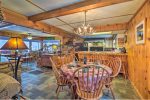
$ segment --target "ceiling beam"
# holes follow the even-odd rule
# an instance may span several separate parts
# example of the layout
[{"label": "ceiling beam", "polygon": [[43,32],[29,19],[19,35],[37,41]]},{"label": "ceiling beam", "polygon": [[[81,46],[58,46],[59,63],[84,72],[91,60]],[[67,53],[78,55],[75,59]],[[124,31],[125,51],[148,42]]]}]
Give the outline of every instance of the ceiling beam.
[{"label": "ceiling beam", "polygon": [[22,34],[15,32],[10,32],[4,31],[0,31],[0,36],[13,37],[11,36],[15,37],[26,38],[27,36],[27,34]]},{"label": "ceiling beam", "polygon": [[[19,37],[24,39],[28,37],[28,34],[23,34],[19,32],[9,31],[0,31],[0,36],[13,37]],[[31,40],[44,40],[46,38],[48,37],[44,37],[40,36],[42,37],[36,36],[31,36],[34,38]]]},{"label": "ceiling beam", "polygon": [[101,32],[114,31],[123,30],[127,30],[128,26],[128,23],[119,23],[117,24],[108,25],[104,25],[100,26],[102,25],[96,26],[94,28],[96,33],[97,32]]},{"label": "ceiling beam", "polygon": [[75,13],[80,12],[87,10],[89,10],[102,7],[108,6],[121,3],[131,1],[133,0],[84,0],[86,1],[79,2],[71,5],[56,9],[52,10],[37,14],[30,16],[29,15],[29,20],[36,21],[38,21],[48,19],[50,18],[62,16]]},{"label": "ceiling beam", "polygon": [[27,19],[29,18],[25,16],[10,10],[5,8],[2,8],[3,18],[4,16],[4,21],[10,23],[26,27],[33,29],[35,29],[46,33],[55,35],[59,35],[63,37],[73,37],[70,35],[71,34],[61,29],[54,26],[50,25],[40,22],[34,22]]}]

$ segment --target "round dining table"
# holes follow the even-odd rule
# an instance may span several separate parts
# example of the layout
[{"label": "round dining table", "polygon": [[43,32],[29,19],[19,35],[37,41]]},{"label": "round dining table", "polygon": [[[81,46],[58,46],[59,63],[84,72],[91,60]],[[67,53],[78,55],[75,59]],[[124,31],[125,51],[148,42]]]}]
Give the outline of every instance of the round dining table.
[{"label": "round dining table", "polygon": [[[73,75],[76,70],[80,67],[82,67],[90,65],[94,65],[98,67],[102,67],[107,70],[107,71],[109,74],[110,76],[112,73],[112,69],[109,67],[105,65],[101,64],[97,64],[92,62],[88,62],[87,64],[80,64],[82,63],[78,64],[73,62],[71,63],[70,63],[63,65],[60,69],[60,70],[62,73],[67,79],[68,80],[72,83],[74,78],[74,76]],[[76,93],[76,88],[77,87],[73,86],[73,92]],[[89,77],[91,75],[92,78],[92,72],[93,70],[92,69],[88,71],[91,73],[90,75],[89,73]],[[100,98],[103,94],[101,91]],[[79,77],[82,77],[80,76],[77,78],[80,79]],[[78,95],[74,94],[75,95],[77,95],[73,97],[75,97]]]},{"label": "round dining table", "polygon": [[[99,66],[102,67],[107,70],[110,75],[112,74],[112,69],[109,67],[105,65],[101,64],[96,64],[92,62],[88,62],[87,64],[79,64],[72,62],[67,64],[66,64],[61,67],[60,69],[63,75],[66,76],[66,77],[68,80],[72,80],[74,72],[80,67],[91,65]],[[92,70],[91,71],[92,73]]]}]

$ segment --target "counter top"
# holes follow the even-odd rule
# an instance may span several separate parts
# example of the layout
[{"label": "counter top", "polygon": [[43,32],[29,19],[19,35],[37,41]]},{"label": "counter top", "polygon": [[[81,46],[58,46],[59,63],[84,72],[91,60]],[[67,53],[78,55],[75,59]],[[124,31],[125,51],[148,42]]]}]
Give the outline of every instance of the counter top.
[{"label": "counter top", "polygon": [[102,54],[115,55],[127,55],[127,53],[115,52],[110,52],[112,51],[108,52],[104,52],[106,51],[100,52],[88,51],[80,51],[75,53],[91,53],[92,54],[93,53]]}]

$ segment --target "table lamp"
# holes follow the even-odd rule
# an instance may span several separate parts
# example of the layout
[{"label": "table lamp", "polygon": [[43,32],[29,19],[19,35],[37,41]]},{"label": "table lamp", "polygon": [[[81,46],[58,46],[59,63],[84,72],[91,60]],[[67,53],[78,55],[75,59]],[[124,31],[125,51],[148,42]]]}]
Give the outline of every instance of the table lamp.
[{"label": "table lamp", "polygon": [[18,56],[18,52],[16,51],[21,50],[28,49],[28,48],[22,39],[18,37],[11,37],[1,48],[1,50],[15,50],[15,57],[14,61],[15,59],[14,73],[14,78],[17,79],[17,76],[18,64],[20,60],[21,55],[19,58]]}]

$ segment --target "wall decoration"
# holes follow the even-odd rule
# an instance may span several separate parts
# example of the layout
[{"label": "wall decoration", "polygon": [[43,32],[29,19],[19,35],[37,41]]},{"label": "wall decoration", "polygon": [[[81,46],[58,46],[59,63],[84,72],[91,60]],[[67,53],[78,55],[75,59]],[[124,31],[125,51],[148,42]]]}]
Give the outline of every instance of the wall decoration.
[{"label": "wall decoration", "polygon": [[138,24],[135,29],[136,29],[135,35],[136,43],[137,44],[144,44],[145,40],[145,20],[144,20]]},{"label": "wall decoration", "polygon": [[127,35],[125,35],[124,39],[124,43],[127,43]]}]

